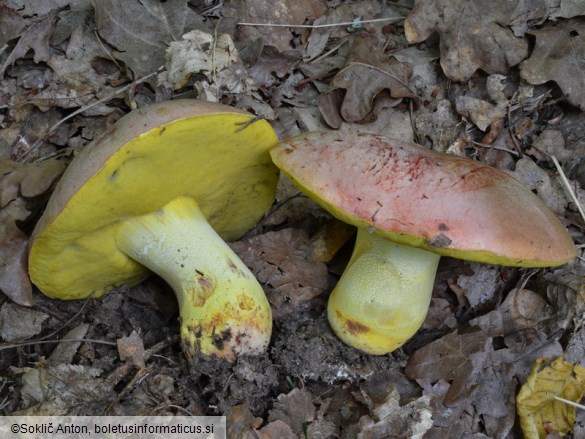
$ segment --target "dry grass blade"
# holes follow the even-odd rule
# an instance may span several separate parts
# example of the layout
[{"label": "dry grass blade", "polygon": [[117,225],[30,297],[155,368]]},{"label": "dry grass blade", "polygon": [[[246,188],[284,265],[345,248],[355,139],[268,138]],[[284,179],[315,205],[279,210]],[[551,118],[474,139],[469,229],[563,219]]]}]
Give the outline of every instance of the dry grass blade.
[{"label": "dry grass blade", "polygon": [[145,82],[152,77],[157,75],[164,70],[164,66],[161,66],[160,68],[153,72],[124,86],[112,93],[96,101],[82,107],[61,119],[49,128],[45,136],[41,136],[30,148],[25,154],[23,158],[25,163],[30,161],[31,154],[38,150],[43,144],[47,135],[53,132],[61,125],[68,120],[81,113],[95,106],[108,101],[116,96],[121,94],[129,90],[139,84]]},{"label": "dry grass blade", "polygon": [[556,396],[555,395],[554,399],[567,404],[573,406],[582,410],[585,410],[585,406],[577,403],[573,401],[563,398]]},{"label": "dry grass blade", "polygon": [[401,16],[402,17],[392,17],[376,19],[366,20],[357,20],[350,22],[346,22],[326,24],[317,25],[291,24],[262,23],[256,23],[242,22],[236,24],[239,26],[245,26],[268,27],[277,27],[300,28],[317,29],[322,28],[358,25],[369,23],[386,22],[403,20],[405,18]]},{"label": "dry grass blade", "polygon": [[560,176],[563,187],[569,196],[576,206],[578,210],[583,221],[585,222],[585,212],[582,207],[565,174],[561,166],[556,157],[556,156],[552,155],[551,158]]}]

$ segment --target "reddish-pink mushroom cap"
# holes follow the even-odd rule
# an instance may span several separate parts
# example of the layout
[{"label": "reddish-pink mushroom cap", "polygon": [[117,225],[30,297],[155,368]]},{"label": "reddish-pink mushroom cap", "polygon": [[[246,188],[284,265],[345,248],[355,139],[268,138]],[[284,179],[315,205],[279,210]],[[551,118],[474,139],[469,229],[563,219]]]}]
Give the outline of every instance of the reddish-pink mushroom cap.
[{"label": "reddish-pink mushroom cap", "polygon": [[364,133],[344,134],[331,131],[307,133],[284,141],[271,151],[274,163],[307,195],[335,216],[358,227],[358,237],[352,258],[330,299],[328,313],[333,330],[347,343],[372,353],[386,353],[400,346],[417,331],[426,316],[436,268],[440,255],[486,263],[527,267],[560,266],[575,257],[576,251],[569,234],[554,214],[538,197],[516,180],[502,171],[465,158],[439,153],[415,144]]}]

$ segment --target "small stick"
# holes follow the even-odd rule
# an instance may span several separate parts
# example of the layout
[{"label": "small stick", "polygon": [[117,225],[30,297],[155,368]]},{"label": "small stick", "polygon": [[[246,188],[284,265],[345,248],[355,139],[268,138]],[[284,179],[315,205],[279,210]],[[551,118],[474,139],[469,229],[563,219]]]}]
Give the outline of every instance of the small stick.
[{"label": "small stick", "polygon": [[66,342],[79,342],[101,344],[113,346],[117,346],[117,343],[103,340],[95,339],[87,339],[83,338],[81,339],[67,339],[45,340],[41,340],[26,342],[22,342],[7,344],[0,344],[0,350],[10,349],[25,346],[29,346],[41,344],[46,344]]},{"label": "small stick", "polygon": [[158,70],[147,75],[124,86],[110,94],[96,101],[82,107],[60,120],[50,127],[46,134],[33,143],[29,150],[24,154],[23,158],[25,162],[28,162],[27,158],[35,151],[42,146],[45,141],[44,139],[46,135],[50,134],[66,121],[83,112],[95,106],[105,102],[124,92],[138,84],[142,83],[164,71],[164,66],[161,66]]},{"label": "small stick", "polygon": [[557,159],[555,155],[551,155],[551,158],[558,172],[561,179],[562,184],[565,190],[578,209],[580,215],[585,223],[585,213],[571,186],[570,183],[564,173],[564,172]]},{"label": "small stick", "polygon": [[499,150],[507,152],[517,157],[521,155],[517,152],[517,151],[503,147],[491,144],[486,144],[471,140],[467,140],[467,142],[471,143],[479,147]]},{"label": "small stick", "polygon": [[[113,372],[111,372],[105,380],[106,384],[111,387],[115,387],[135,366],[132,362],[127,361],[118,366]],[[172,338],[163,340],[157,343],[145,351],[144,360],[146,361],[152,356],[169,346],[179,341],[179,337],[172,337]],[[136,376],[142,376],[142,373],[152,371],[148,366],[139,370]],[[119,395],[116,401],[112,402],[112,406],[120,399],[121,395]],[[134,382],[133,378],[132,382]]]},{"label": "small stick", "polygon": [[238,26],[245,26],[268,27],[277,27],[300,28],[318,29],[321,28],[334,27],[347,26],[359,24],[370,23],[397,21],[404,19],[404,17],[388,17],[390,18],[385,18],[366,20],[358,20],[350,22],[345,22],[328,24],[310,25],[279,24],[271,23],[253,23],[245,22],[237,23]]},{"label": "small stick", "polygon": [[310,61],[311,65],[321,60],[330,55],[336,51],[344,45],[349,40],[345,39],[341,41],[341,42],[331,49],[323,54],[322,54],[311,60]]},{"label": "small stick", "polygon": [[585,410],[585,406],[584,406],[573,401],[569,400],[556,396],[554,396],[554,399],[572,406]]},{"label": "small stick", "polygon": [[80,315],[85,308],[90,302],[95,292],[94,290],[85,300],[81,308],[70,318],[60,327],[55,330],[49,334],[39,339],[39,341],[49,339],[58,333],[63,329],[70,323],[78,316]]}]

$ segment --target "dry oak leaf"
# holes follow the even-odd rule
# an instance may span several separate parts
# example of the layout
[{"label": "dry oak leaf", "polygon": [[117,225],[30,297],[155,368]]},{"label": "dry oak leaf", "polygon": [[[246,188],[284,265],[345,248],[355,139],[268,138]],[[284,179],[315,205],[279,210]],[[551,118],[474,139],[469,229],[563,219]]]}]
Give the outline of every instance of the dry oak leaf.
[{"label": "dry oak leaf", "polygon": [[143,341],[136,331],[133,331],[128,337],[122,337],[117,340],[117,346],[120,358],[123,361],[128,361],[138,368],[145,368],[145,351]]},{"label": "dry oak leaf", "polygon": [[0,4],[0,47],[4,47],[7,42],[21,35],[22,30],[26,27],[26,21],[15,9],[8,7],[4,4]]},{"label": "dry oak leaf", "polygon": [[433,149],[444,152],[460,137],[461,132],[460,121],[454,112],[450,100],[443,99],[438,101],[434,109],[427,107],[421,106],[416,116],[415,122],[418,134],[422,138],[428,138],[432,141]]},{"label": "dry oak leaf", "polygon": [[[67,364],[62,363],[43,368],[39,367],[38,374],[28,374],[23,377],[22,396],[22,410],[12,412],[18,416],[38,416],[50,414],[54,416],[63,416],[73,413],[90,413],[95,412],[95,407],[105,407],[116,399],[115,393],[101,377],[102,370],[90,366]],[[15,374],[22,371],[13,369]]]},{"label": "dry oak leaf", "polygon": [[182,41],[170,42],[166,57],[166,64],[167,70],[159,75],[157,82],[175,90],[183,87],[188,83],[190,78],[195,76],[194,85],[199,94],[199,98],[216,102],[220,100],[222,94],[240,95],[250,95],[253,90],[253,81],[250,77],[229,34],[214,35],[198,30],[194,30],[182,36]]},{"label": "dry oak leaf", "polygon": [[[94,30],[85,24],[80,24],[73,29],[64,52],[60,51],[54,51],[46,62],[53,72],[53,77],[48,87],[40,91],[33,96],[22,96],[17,102],[26,99],[27,103],[32,102],[42,111],[46,111],[52,107],[69,108],[76,108],[94,102],[103,96],[113,93],[114,89],[110,84],[113,78],[109,75],[97,73],[92,64],[101,58],[108,58],[109,54],[103,44],[98,38]],[[103,104],[97,104],[83,113],[87,116],[106,115],[114,110]]]},{"label": "dry oak leaf", "polygon": [[0,339],[10,343],[29,338],[38,334],[42,331],[42,324],[50,316],[42,312],[16,305],[10,302],[6,302],[0,309]]},{"label": "dry oak leaf", "polygon": [[4,3],[9,7],[17,11],[23,17],[33,19],[44,16],[58,9],[68,6],[73,10],[75,10],[83,7],[86,0],[52,0],[48,1],[26,0],[3,0]]},{"label": "dry oak leaf", "polygon": [[52,160],[46,160],[42,162],[23,165],[9,160],[0,162],[0,208],[4,207],[10,202],[21,196],[25,198],[30,198],[38,196],[46,192],[57,178],[61,175],[65,168],[63,162],[54,159]]},{"label": "dry oak leaf", "polygon": [[469,397],[476,387],[481,377],[483,368],[492,350],[492,337],[486,337],[482,331],[464,334],[450,333],[435,341],[424,346],[413,353],[408,361],[405,371],[408,377],[422,383],[435,383],[440,380],[453,381],[445,397],[444,403],[447,407],[455,405],[463,399]]},{"label": "dry oak leaf", "polygon": [[31,49],[34,53],[34,62],[39,63],[48,60],[51,52],[49,44],[50,37],[53,31],[55,22],[55,14],[52,13],[32,22],[23,32],[14,48],[0,68],[0,78],[8,66],[12,65],[19,59],[25,56]]},{"label": "dry oak leaf", "polygon": [[472,121],[481,131],[485,131],[489,127],[495,122],[501,119],[506,115],[507,109],[507,104],[495,104],[479,99],[468,96],[457,96],[456,101],[456,108],[458,113],[463,116]]},{"label": "dry oak leaf", "polygon": [[[358,20],[367,20],[379,18],[383,12],[386,16],[390,11],[398,20],[401,16],[386,5],[383,9],[382,3],[376,0],[362,0],[358,2],[343,2],[335,7],[331,7],[326,13],[313,22],[314,26],[330,25]],[[331,39],[340,39],[346,37],[348,32],[348,28],[341,26],[327,26],[325,27],[316,27],[312,29],[303,58],[306,60],[311,60],[317,57],[326,51],[327,42]]]},{"label": "dry oak leaf", "polygon": [[265,287],[269,300],[272,305],[275,318],[286,314],[296,306],[313,298],[323,293],[327,287],[328,272],[325,264],[312,260],[313,248],[306,232],[298,229],[289,228],[252,237],[231,244],[233,249]]},{"label": "dry oak leaf", "polygon": [[290,427],[298,435],[302,435],[303,429],[303,425],[311,421],[315,418],[316,410],[313,401],[314,396],[306,389],[295,388],[287,394],[280,394],[275,402],[274,407],[270,412],[269,417],[269,421],[275,421],[280,420]]},{"label": "dry oak leaf", "polygon": [[521,62],[527,55],[527,42],[522,36],[527,22],[545,15],[546,9],[542,0],[526,1],[495,0],[487,3],[479,0],[416,0],[414,8],[405,21],[404,25],[406,37],[410,44],[424,41],[437,31],[440,36],[441,65],[448,78],[458,81],[464,81],[470,78],[478,68],[490,73],[506,73],[508,68]]},{"label": "dry oak leaf", "polygon": [[388,58],[383,52],[371,47],[363,38],[356,38],[345,66],[334,76],[329,85],[331,91],[320,96],[319,101],[320,109],[338,89],[345,89],[345,95],[340,109],[341,117],[348,122],[362,122],[372,111],[375,99],[383,90],[388,90],[392,99],[408,98],[417,99],[416,95],[409,87],[409,81],[412,74],[412,68],[410,64],[401,62],[393,57]]},{"label": "dry oak leaf", "polygon": [[113,56],[123,61],[138,76],[144,76],[156,70],[165,63],[165,52],[169,42],[179,40],[183,34],[195,29],[205,29],[202,18],[189,8],[187,0],[170,0],[163,2],[156,0],[91,0],[95,10],[95,23],[102,38],[119,50]]},{"label": "dry oak leaf", "polygon": [[530,57],[519,65],[521,77],[531,84],[540,84],[550,81],[556,82],[564,93],[569,103],[578,106],[581,110],[585,110],[585,59],[582,55],[585,51],[585,18],[581,17],[547,24],[541,29],[528,32],[536,37],[535,47]]},{"label": "dry oak leaf", "polygon": [[296,439],[300,437],[293,433],[292,429],[283,421],[279,420],[271,422],[261,429],[257,433],[259,439]]},{"label": "dry oak leaf", "polygon": [[25,221],[31,213],[24,198],[33,198],[44,194],[61,174],[65,167],[63,163],[57,160],[47,160],[43,162],[23,165],[12,161],[0,161],[0,290],[18,304],[30,306],[32,302],[32,289],[27,269],[28,251],[28,237],[17,227],[17,222]]},{"label": "dry oak leaf", "polygon": [[398,439],[421,439],[429,429],[433,426],[432,413],[432,409],[430,405],[431,397],[426,395],[419,398],[415,399],[400,407],[400,395],[396,389],[392,389],[384,402],[373,409],[372,416],[368,415],[362,416],[359,421],[359,432],[356,437],[359,439],[373,439],[390,437]]},{"label": "dry oak leaf", "polygon": [[[240,23],[245,22],[283,24],[297,25],[310,23],[327,12],[327,2],[323,0],[298,0],[294,1],[286,0],[226,0],[221,11],[224,19],[232,22],[236,21]],[[305,47],[309,33],[308,29],[299,28],[259,26],[237,26],[235,36],[237,41],[253,41],[261,38],[265,46],[272,46],[283,53],[295,50],[301,50]]]},{"label": "dry oak leaf", "polygon": [[25,234],[17,227],[16,222],[25,220],[30,214],[22,199],[18,198],[0,209],[0,292],[5,294],[18,304],[28,306],[32,305],[32,288],[27,269],[28,251],[28,240]]},{"label": "dry oak leaf", "polygon": [[537,360],[532,371],[516,397],[517,409],[525,439],[546,438],[545,424],[551,425],[554,430],[559,432],[563,435],[572,429],[576,418],[575,407],[555,399],[556,396],[575,402],[580,401],[585,393],[585,368],[565,361],[563,357],[559,357],[551,362],[543,357]]},{"label": "dry oak leaf", "polygon": [[232,406],[225,413],[227,424],[227,437],[233,438],[250,439],[257,439],[257,434],[254,429],[259,428],[262,423],[262,418],[255,417],[250,410],[250,405],[247,401],[241,404]]},{"label": "dry oak leaf", "polygon": [[552,12],[548,18],[553,20],[557,18],[571,18],[580,15],[585,15],[585,3],[581,0],[555,0],[558,4],[553,6]]},{"label": "dry oak leaf", "polygon": [[[549,319],[545,327],[546,332],[550,334],[560,330],[565,331],[573,325],[575,321],[581,321],[585,313],[585,266],[582,262],[585,253],[581,250],[580,254],[577,258],[561,267],[551,272],[546,272],[543,277],[547,283],[546,298],[553,311],[554,319]],[[584,361],[580,359],[581,364],[585,365]]]}]

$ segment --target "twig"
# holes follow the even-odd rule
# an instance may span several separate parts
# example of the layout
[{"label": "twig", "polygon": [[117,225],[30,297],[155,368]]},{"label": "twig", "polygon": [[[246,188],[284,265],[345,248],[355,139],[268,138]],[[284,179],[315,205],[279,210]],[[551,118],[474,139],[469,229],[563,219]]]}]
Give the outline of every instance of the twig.
[{"label": "twig", "polygon": [[585,406],[584,406],[573,401],[569,400],[557,396],[553,396],[554,399],[572,406],[585,410]]},{"label": "twig", "polygon": [[100,36],[96,29],[95,31],[94,29],[94,35],[102,48],[112,62],[117,66],[120,71],[123,71],[123,68],[118,62],[108,49],[104,45]]},{"label": "twig", "polygon": [[507,107],[507,114],[509,125],[509,130],[510,138],[512,141],[519,155],[521,155],[522,154],[522,150],[517,138],[513,129],[512,122],[511,113],[512,109],[510,104]]},{"label": "twig", "polygon": [[404,17],[389,17],[385,18],[366,20],[357,20],[350,22],[345,22],[328,24],[310,25],[298,24],[300,25],[290,24],[262,23],[253,23],[245,22],[237,23],[238,26],[272,27],[302,28],[315,29],[333,27],[340,27],[354,25],[358,24],[384,22],[404,20]]},{"label": "twig", "polygon": [[62,330],[78,316],[79,316],[90,302],[90,301],[93,297],[95,293],[95,291],[93,291],[86,299],[83,304],[81,308],[60,327],[55,330],[49,334],[41,338],[39,341],[48,339],[52,337],[58,333]]},{"label": "twig", "polygon": [[[138,384],[149,375],[152,373],[153,369],[152,367],[146,367],[138,370],[135,375],[131,378],[130,382],[124,386],[124,387],[106,409],[105,412],[109,413],[115,404],[119,402],[124,397]],[[127,373],[134,367],[131,363],[127,362],[122,365],[126,373],[119,379],[124,378]],[[110,381],[111,375],[103,382],[108,387],[114,388],[120,382],[113,383]],[[115,372],[119,370],[117,369]]]},{"label": "twig", "polygon": [[87,339],[84,338],[80,339],[71,339],[49,340],[41,340],[26,342],[22,342],[11,344],[0,344],[0,351],[24,346],[28,346],[40,344],[45,344],[67,342],[82,342],[100,344],[108,345],[113,346],[117,346],[117,342],[111,342],[102,340],[94,339]]},{"label": "twig", "polygon": [[221,17],[217,22],[214,27],[212,54],[211,60],[212,64],[211,69],[212,74],[212,78],[215,88],[215,96],[219,101],[220,97],[219,88],[217,78],[216,55],[218,34],[217,30],[221,21]]},{"label": "twig", "polygon": [[57,151],[45,154],[33,160],[34,163],[37,163],[42,162],[51,158],[66,156],[70,155],[74,148],[70,147],[65,147],[65,148],[57,150]]},{"label": "twig", "polygon": [[203,16],[217,16],[217,12],[223,7],[223,1],[220,1],[219,3],[206,9],[202,10],[200,14]]},{"label": "twig", "polygon": [[[106,379],[106,382],[113,387],[119,383],[135,366],[132,362],[125,362],[119,366],[112,372],[109,375]],[[144,358],[145,361],[156,354],[164,349],[169,346],[180,341],[180,339],[177,335],[177,337],[173,337],[161,341],[152,346],[145,351]]]},{"label": "twig", "polygon": [[348,39],[344,39],[340,42],[334,47],[328,51],[318,56],[311,60],[309,60],[311,64],[313,64],[325,58],[333,53],[343,46],[343,45],[349,41]]},{"label": "twig", "polygon": [[467,142],[471,143],[476,146],[484,148],[493,149],[504,151],[518,157],[520,155],[517,151],[503,147],[502,147],[495,145],[490,144],[486,144],[472,140],[467,140]]},{"label": "twig", "polygon": [[188,410],[180,406],[172,404],[165,404],[155,407],[150,413],[151,417],[155,413],[164,409],[171,408],[175,409],[182,412],[187,416],[194,416],[194,414]]},{"label": "twig", "polygon": [[164,66],[162,66],[154,72],[132,82],[108,95],[75,111],[57,122],[49,128],[45,135],[39,137],[39,139],[33,143],[30,149],[24,154],[23,158],[24,162],[28,162],[27,158],[35,151],[42,146],[45,141],[44,138],[55,130],[66,121],[85,111],[109,100],[135,86],[146,81],[152,77],[157,75],[164,70]]},{"label": "twig", "polygon": [[583,221],[585,222],[585,213],[564,172],[557,159],[555,155],[551,155],[551,158],[559,174],[563,187],[576,206]]}]

